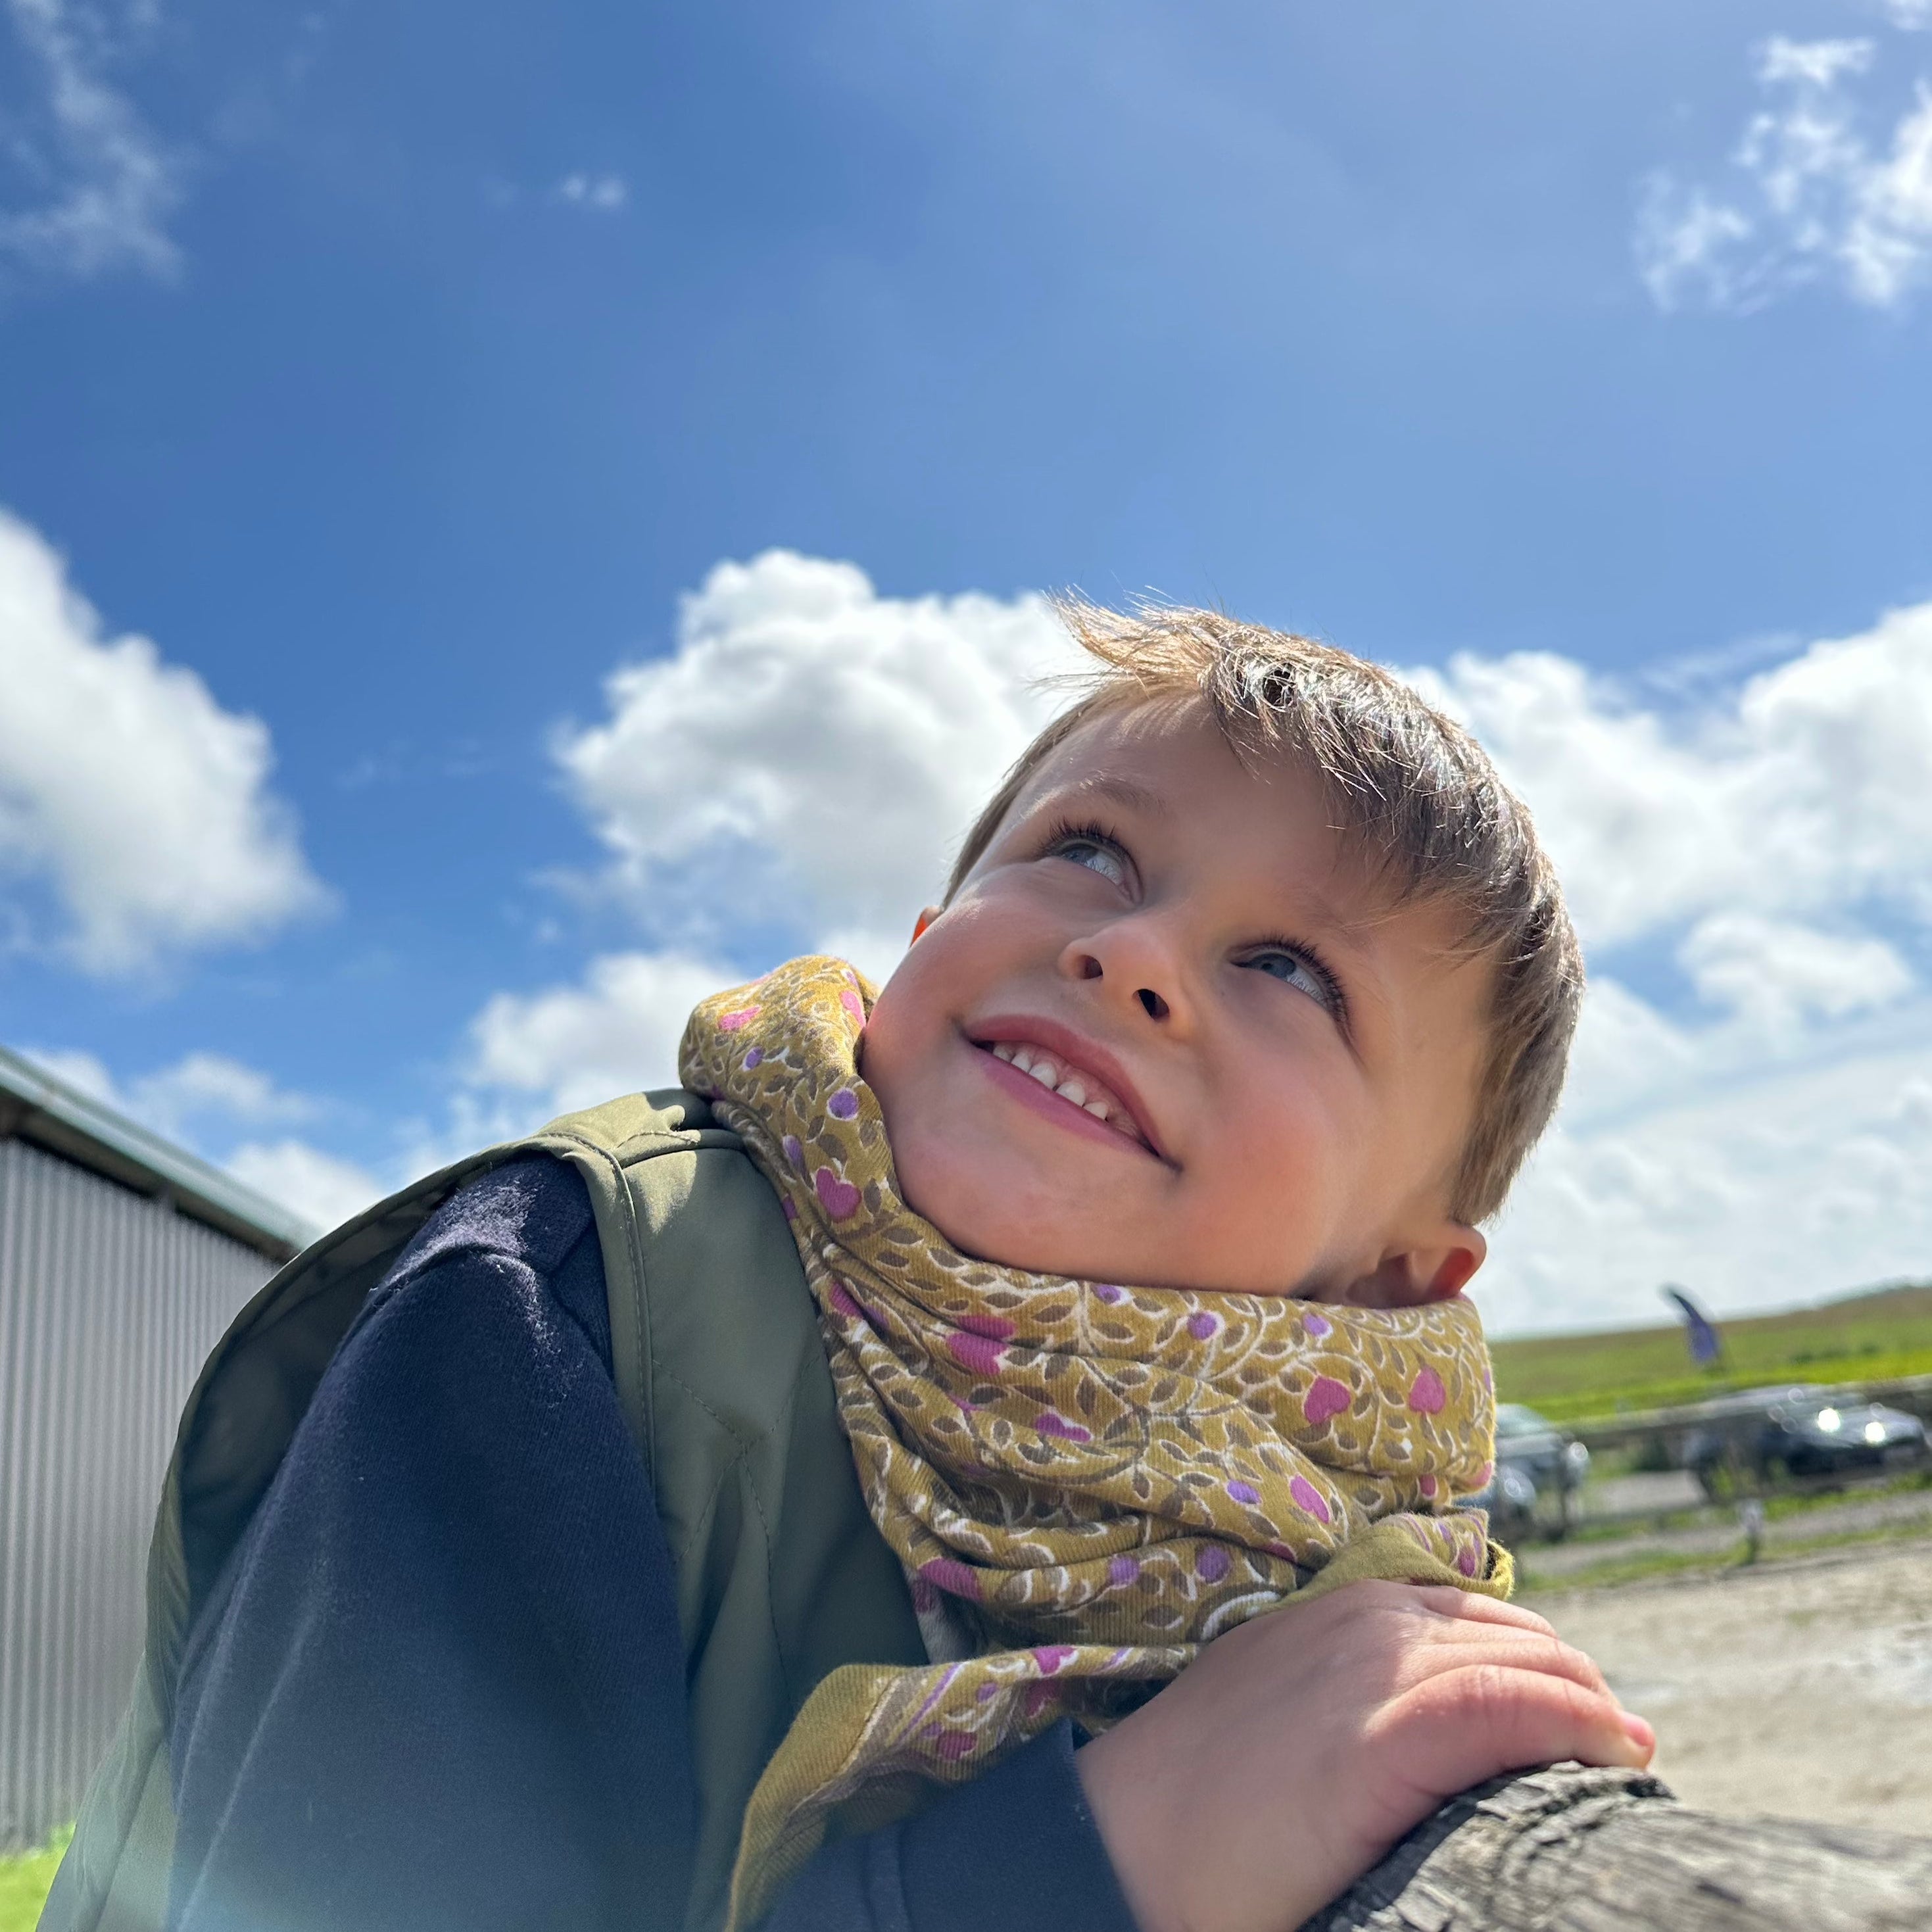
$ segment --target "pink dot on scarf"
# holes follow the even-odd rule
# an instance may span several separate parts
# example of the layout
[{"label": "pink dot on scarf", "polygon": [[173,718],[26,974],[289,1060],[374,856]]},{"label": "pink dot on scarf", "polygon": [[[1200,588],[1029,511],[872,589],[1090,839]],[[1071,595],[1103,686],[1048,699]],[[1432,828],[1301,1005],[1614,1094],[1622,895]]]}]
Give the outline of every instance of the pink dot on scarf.
[{"label": "pink dot on scarf", "polygon": [[828,1112],[838,1119],[849,1120],[855,1118],[859,1108],[856,1095],[850,1089],[842,1089],[832,1095],[826,1103]]},{"label": "pink dot on scarf", "polygon": [[1211,1544],[1204,1546],[1197,1554],[1196,1564],[1196,1573],[1203,1580],[1210,1582],[1218,1582],[1226,1576],[1232,1567],[1232,1561],[1227,1552],[1218,1545]]},{"label": "pink dot on scarf", "polygon": [[1036,1665],[1045,1675],[1051,1676],[1063,1667],[1075,1654],[1074,1647],[1064,1645],[1037,1646],[1033,1653]]},{"label": "pink dot on scarf", "polygon": [[1091,1432],[1081,1426],[1070,1422],[1054,1412],[1050,1410],[1042,1412],[1035,1425],[1039,1433],[1061,1438],[1076,1444],[1091,1442]]},{"label": "pink dot on scarf", "polygon": [[1456,1567],[1466,1576],[1474,1578],[1477,1573],[1478,1556],[1473,1548],[1466,1546],[1458,1553],[1456,1561]]},{"label": "pink dot on scarf", "polygon": [[1336,1415],[1346,1412],[1351,1406],[1352,1396],[1346,1384],[1333,1377],[1319,1376],[1313,1382],[1303,1400],[1305,1420],[1309,1426],[1318,1428]]},{"label": "pink dot on scarf", "polygon": [[740,1030],[758,1016],[760,1009],[754,1006],[719,1015],[717,1024],[719,1029],[728,1032]]},{"label": "pink dot on scarf", "polygon": [[970,1313],[958,1318],[958,1327],[968,1332],[1002,1342],[1010,1340],[1016,1332],[1016,1324],[1011,1321],[994,1315],[982,1313]]},{"label": "pink dot on scarf", "polygon": [[1474,1472],[1471,1486],[1472,1491],[1479,1491],[1488,1486],[1494,1474],[1494,1466],[1492,1462],[1485,1462]]},{"label": "pink dot on scarf", "polygon": [[1233,1501],[1244,1505],[1253,1505],[1259,1502],[1259,1492],[1255,1486],[1247,1482],[1237,1480],[1226,1484],[1226,1492]]},{"label": "pink dot on scarf", "polygon": [[1438,1483],[1434,1474],[1425,1472],[1419,1476],[1418,1480],[1420,1493],[1426,1498],[1433,1499],[1438,1493]]},{"label": "pink dot on scarf", "polygon": [[1218,1317],[1202,1311],[1191,1316],[1186,1323],[1188,1331],[1194,1339],[1204,1342],[1215,1334],[1220,1325]]},{"label": "pink dot on scarf", "polygon": [[1318,1339],[1327,1336],[1333,1332],[1332,1325],[1324,1317],[1311,1312],[1303,1318],[1303,1327],[1306,1334]]},{"label": "pink dot on scarf", "polygon": [[847,1319],[862,1319],[863,1312],[844,1282],[835,1280],[828,1298],[835,1312]]},{"label": "pink dot on scarf", "polygon": [[1304,1513],[1324,1523],[1331,1522],[1332,1516],[1328,1504],[1317,1490],[1305,1478],[1298,1475],[1292,1480],[1289,1486],[1290,1496]]},{"label": "pink dot on scarf", "polygon": [[998,1376],[1004,1364],[1004,1350],[1001,1345],[986,1337],[965,1332],[956,1332],[947,1336],[946,1344],[948,1352],[959,1363],[982,1376]]},{"label": "pink dot on scarf", "polygon": [[1141,1567],[1136,1558],[1127,1556],[1117,1556],[1109,1560],[1108,1572],[1109,1584],[1122,1587],[1133,1584],[1139,1576]]},{"label": "pink dot on scarf", "polygon": [[1054,1701],[1055,1693],[1051,1684],[1043,1680],[1035,1680],[1025,1684],[1022,1693],[1022,1707],[1025,1716],[1030,1719],[1036,1716],[1041,1710]]},{"label": "pink dot on scarf", "polygon": [[849,988],[842,992],[840,998],[842,1005],[856,1023],[862,1027],[866,1017],[864,1006],[860,993]]},{"label": "pink dot on scarf", "polygon": [[934,1748],[938,1756],[949,1761],[957,1761],[970,1755],[976,1746],[977,1739],[973,1733],[961,1731],[945,1731],[935,1741]]},{"label": "pink dot on scarf", "polygon": [[1446,1391],[1441,1377],[1433,1368],[1426,1366],[1418,1372],[1409,1390],[1407,1400],[1409,1408],[1418,1413],[1433,1414],[1440,1412],[1446,1404]]},{"label": "pink dot on scarf", "polygon": [[934,1558],[920,1565],[918,1574],[940,1592],[976,1601],[981,1595],[980,1581],[971,1568],[953,1558]]},{"label": "pink dot on scarf", "polygon": [[821,1166],[814,1174],[814,1187],[821,1202],[834,1220],[848,1218],[856,1212],[862,1200],[860,1189],[836,1175],[830,1168]]}]

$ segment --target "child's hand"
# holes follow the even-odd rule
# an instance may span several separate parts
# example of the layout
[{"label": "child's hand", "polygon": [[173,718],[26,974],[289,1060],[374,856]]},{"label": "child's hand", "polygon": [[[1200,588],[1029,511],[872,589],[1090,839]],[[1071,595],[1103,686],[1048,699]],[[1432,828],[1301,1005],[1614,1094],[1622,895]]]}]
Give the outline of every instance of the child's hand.
[{"label": "child's hand", "polygon": [[1548,1622],[1528,1611],[1453,1589],[1367,1581],[1249,1622],[1217,1640],[1172,1684],[1076,1756],[1088,1798],[1142,1932],[1289,1932],[1372,1866],[1394,1843],[1450,1796],[1500,1772],[1574,1758],[1592,1765],[1642,1766],[1652,1758],[1654,1736],[1642,1720],[1624,1714],[1591,1659],[1558,1640]]}]

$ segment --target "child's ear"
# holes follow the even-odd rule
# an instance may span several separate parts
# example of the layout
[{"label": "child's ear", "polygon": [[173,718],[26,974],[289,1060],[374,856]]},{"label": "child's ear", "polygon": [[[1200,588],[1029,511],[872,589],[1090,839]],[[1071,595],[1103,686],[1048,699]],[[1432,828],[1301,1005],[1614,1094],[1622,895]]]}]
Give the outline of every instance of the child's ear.
[{"label": "child's ear", "polygon": [[1486,1238],[1474,1227],[1446,1219],[1430,1231],[1424,1241],[1387,1253],[1375,1268],[1352,1282],[1341,1299],[1354,1306],[1388,1308],[1416,1306],[1455,1298],[1476,1274],[1486,1257]]}]

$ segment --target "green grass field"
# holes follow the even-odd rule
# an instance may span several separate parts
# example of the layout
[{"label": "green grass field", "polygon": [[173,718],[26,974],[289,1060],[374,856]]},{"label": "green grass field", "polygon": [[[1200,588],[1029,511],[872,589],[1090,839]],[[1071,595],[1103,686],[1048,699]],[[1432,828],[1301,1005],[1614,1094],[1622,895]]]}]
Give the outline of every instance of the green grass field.
[{"label": "green grass field", "polygon": [[1932,1372],[1932,1284],[1893,1287],[1782,1314],[1720,1322],[1726,1359],[1715,1370],[1700,1371],[1690,1364],[1682,1326],[1500,1341],[1492,1344],[1499,1397],[1530,1405],[1555,1420],[1564,1421],[1694,1402],[1714,1394],[1777,1381],[1860,1382]]},{"label": "green grass field", "polygon": [[48,1846],[22,1856],[0,1858],[0,1932],[33,1932],[61,1856],[71,1834],[70,1830],[58,1832]]}]

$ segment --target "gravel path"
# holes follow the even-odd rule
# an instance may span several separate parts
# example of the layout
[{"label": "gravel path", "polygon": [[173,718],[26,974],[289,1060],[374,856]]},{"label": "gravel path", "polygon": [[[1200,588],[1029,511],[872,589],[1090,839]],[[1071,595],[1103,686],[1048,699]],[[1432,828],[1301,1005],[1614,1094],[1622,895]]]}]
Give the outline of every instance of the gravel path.
[{"label": "gravel path", "polygon": [[1652,1720],[1660,1737],[1657,1771],[1687,1802],[1729,1814],[1772,1813],[1932,1834],[1932,1545],[1915,1544],[1835,1552],[1695,1579],[1667,1579],[1598,1590],[1544,1591],[1522,1599],[1596,1659],[1625,1703]]}]

